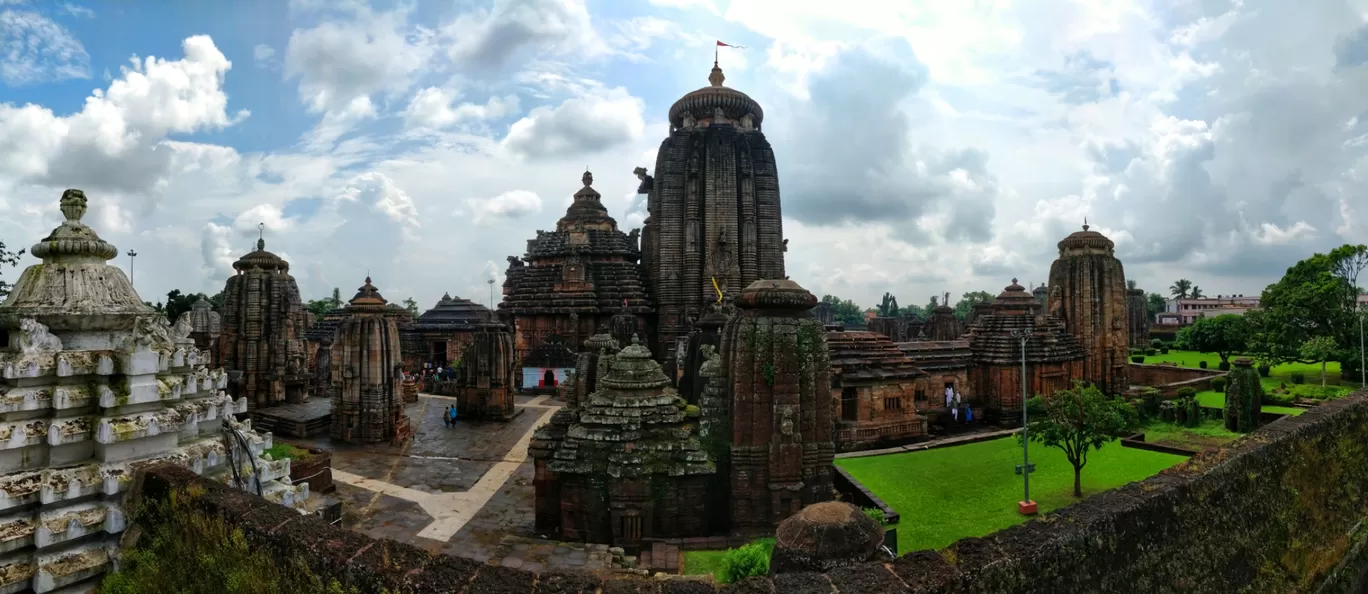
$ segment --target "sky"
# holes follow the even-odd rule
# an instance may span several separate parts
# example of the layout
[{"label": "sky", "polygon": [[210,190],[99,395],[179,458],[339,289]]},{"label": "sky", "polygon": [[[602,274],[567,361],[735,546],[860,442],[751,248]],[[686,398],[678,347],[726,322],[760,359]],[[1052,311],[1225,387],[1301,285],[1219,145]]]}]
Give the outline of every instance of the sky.
[{"label": "sky", "polygon": [[913,305],[941,292],[999,291],[1016,277],[1024,284],[1044,282],[1059,240],[1087,222],[1114,240],[1128,277],[1161,294],[1176,278],[1190,278],[1208,294],[1256,294],[1299,258],[1368,239],[1368,0],[638,0],[322,1],[171,2],[0,0],[0,239],[12,249],[29,246],[61,222],[57,202],[64,188],[83,188],[92,203],[85,221],[125,254],[112,263],[132,272],[143,299],[160,301],[168,290],[215,293],[262,232],[268,248],[289,260],[305,300],[355,291],[368,273],[391,302],[413,297],[426,310],[446,292],[488,304],[491,278],[501,285],[508,255],[521,255],[538,229],[553,229],[588,167],[608,209],[624,230],[640,226],[646,212],[633,168],[654,166],[672,102],[706,83],[717,40],[744,47],[719,51],[728,84],[760,102],[779,167],[788,275],[815,294],[835,294],[872,307],[886,291]]}]

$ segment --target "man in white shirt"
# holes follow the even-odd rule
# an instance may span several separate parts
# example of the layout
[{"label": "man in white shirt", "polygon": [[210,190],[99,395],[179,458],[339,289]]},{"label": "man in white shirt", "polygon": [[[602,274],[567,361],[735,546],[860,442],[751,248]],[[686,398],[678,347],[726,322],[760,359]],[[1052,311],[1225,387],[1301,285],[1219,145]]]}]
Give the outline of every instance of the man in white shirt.
[{"label": "man in white shirt", "polygon": [[953,407],[954,393],[954,389],[950,386],[945,387],[945,406],[949,408]]}]

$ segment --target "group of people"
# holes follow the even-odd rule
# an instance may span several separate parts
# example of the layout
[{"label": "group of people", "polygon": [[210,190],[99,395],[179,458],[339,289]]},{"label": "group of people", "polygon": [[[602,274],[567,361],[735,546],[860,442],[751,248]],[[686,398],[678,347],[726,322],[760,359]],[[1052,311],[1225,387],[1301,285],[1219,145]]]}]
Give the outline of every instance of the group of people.
[{"label": "group of people", "polygon": [[973,412],[970,406],[962,401],[961,394],[951,385],[947,385],[945,389],[945,407],[949,409],[953,419],[957,422],[969,423],[973,421]]},{"label": "group of people", "polygon": [[422,380],[434,379],[435,380],[450,381],[455,379],[455,369],[449,365],[445,366],[441,364],[432,362],[427,362],[419,373]]},{"label": "group of people", "polygon": [[444,425],[449,428],[455,427],[458,416],[458,411],[456,406],[449,406],[443,413],[443,417]]}]

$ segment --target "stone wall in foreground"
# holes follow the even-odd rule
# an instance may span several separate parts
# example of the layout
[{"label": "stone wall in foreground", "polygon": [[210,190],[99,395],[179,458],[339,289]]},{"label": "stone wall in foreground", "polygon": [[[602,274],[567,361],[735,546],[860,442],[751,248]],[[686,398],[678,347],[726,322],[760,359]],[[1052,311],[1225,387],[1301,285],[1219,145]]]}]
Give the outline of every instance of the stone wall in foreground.
[{"label": "stone wall in foreground", "polygon": [[942,552],[916,551],[893,562],[815,573],[782,574],[723,587],[691,581],[602,578],[585,574],[531,573],[448,556],[434,556],[407,545],[366,537],[204,480],[179,467],[155,467],[142,474],[142,496],[158,497],[194,482],[208,490],[194,501],[207,513],[220,514],[242,529],[249,541],[285,556],[298,554],[317,572],[336,577],[368,593],[383,589],[419,593],[696,593],[843,594],[926,593],[1189,592],[1200,593],[1255,592],[1356,593],[1368,584],[1368,390],[1268,425],[1227,449],[1198,456],[1185,465],[990,536],[961,540]]}]

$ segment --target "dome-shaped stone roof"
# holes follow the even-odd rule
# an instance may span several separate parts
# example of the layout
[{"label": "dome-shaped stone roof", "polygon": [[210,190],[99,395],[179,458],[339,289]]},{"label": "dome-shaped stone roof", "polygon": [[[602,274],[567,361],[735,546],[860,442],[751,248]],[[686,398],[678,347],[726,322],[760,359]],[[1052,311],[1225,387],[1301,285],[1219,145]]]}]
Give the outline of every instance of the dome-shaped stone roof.
[{"label": "dome-shaped stone roof", "polygon": [[1022,286],[1018,284],[1018,280],[1013,278],[1012,283],[1000,293],[992,304],[994,313],[1004,314],[1011,313],[1029,313],[1039,309],[1040,305],[1036,298]]},{"label": "dome-shaped stone roof", "polygon": [[578,223],[587,223],[598,226],[605,226],[611,229],[616,229],[616,221],[608,213],[606,208],[601,201],[601,195],[592,187],[593,179],[592,173],[586,170],[581,179],[583,187],[574,194],[572,203],[567,209],[565,216],[560,219],[557,224],[557,231],[564,231]]},{"label": "dome-shaped stone roof", "polygon": [[1098,232],[1090,230],[1090,226],[1085,222],[1081,231],[1074,232],[1059,242],[1057,246],[1063,256],[1065,251],[1080,250],[1101,250],[1109,253],[1114,250],[1114,242],[1105,236]]},{"label": "dome-shaped stone roof", "polygon": [[379,292],[377,288],[373,286],[371,277],[367,276],[365,279],[365,284],[359,288],[357,293],[349,302],[347,309],[349,311],[364,310],[368,311],[379,310],[383,311],[388,302]]},{"label": "dome-shaped stone roof", "polygon": [[675,102],[669,110],[669,120],[673,127],[683,126],[683,117],[686,112],[696,117],[710,116],[720,107],[729,119],[739,119],[748,114],[752,116],[754,124],[758,129],[763,119],[763,111],[760,105],[745,93],[722,85],[725,79],[721,69],[715,62],[709,77],[710,85],[688,93]]},{"label": "dome-shaped stone roof", "polygon": [[786,279],[779,280],[756,280],[743,290],[737,303],[740,307],[748,309],[790,309],[807,311],[816,306],[818,298],[794,281]]},{"label": "dome-shaped stone roof", "polygon": [[772,564],[772,571],[793,572],[805,571],[822,572],[875,559],[884,541],[884,528],[849,502],[829,501],[809,505],[780,523],[776,530]]},{"label": "dome-shaped stone roof", "polygon": [[259,268],[263,270],[278,270],[284,272],[289,272],[289,264],[279,256],[271,252],[265,250],[264,238],[259,238],[255,250],[243,256],[232,265],[235,270],[244,271]]}]

